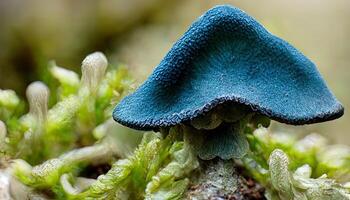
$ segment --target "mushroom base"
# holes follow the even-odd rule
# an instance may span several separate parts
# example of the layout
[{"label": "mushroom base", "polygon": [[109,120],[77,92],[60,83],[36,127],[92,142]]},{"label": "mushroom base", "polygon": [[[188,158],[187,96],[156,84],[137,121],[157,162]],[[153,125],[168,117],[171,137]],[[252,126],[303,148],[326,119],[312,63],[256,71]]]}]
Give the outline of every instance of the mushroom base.
[{"label": "mushroom base", "polygon": [[245,134],[249,134],[259,126],[268,126],[270,120],[264,116],[253,113],[248,113],[235,122],[227,122],[223,121],[217,127],[210,129],[200,129],[195,127],[190,124],[184,124],[160,131],[166,134],[174,131],[182,133],[184,141],[199,159],[200,163],[199,170],[191,172],[190,176],[191,184],[186,194],[186,199],[265,199],[264,194],[264,188],[252,179],[244,176],[244,169],[239,166],[238,162],[236,163],[234,159],[240,159],[244,157],[249,150],[249,144]]},{"label": "mushroom base", "polygon": [[200,168],[197,172],[192,175],[191,180],[192,184],[186,194],[186,199],[233,199],[238,200],[242,199],[246,200],[253,199],[265,199],[264,194],[264,188],[252,179],[243,176],[244,172],[242,168],[237,165],[234,160],[225,160],[218,158],[216,158],[209,161],[200,161]]}]

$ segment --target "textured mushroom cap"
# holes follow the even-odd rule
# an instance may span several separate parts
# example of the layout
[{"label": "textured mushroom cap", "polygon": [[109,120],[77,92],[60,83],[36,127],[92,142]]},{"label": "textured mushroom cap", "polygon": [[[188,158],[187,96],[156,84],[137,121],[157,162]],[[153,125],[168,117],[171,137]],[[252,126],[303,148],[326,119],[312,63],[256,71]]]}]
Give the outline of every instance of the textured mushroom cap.
[{"label": "textured mushroom cap", "polygon": [[321,122],[331,120],[342,116],[343,108],[330,91],[313,63],[300,52],[285,41],[271,34],[255,20],[239,9],[229,6],[218,6],[213,8],[200,17],[174,45],[148,79],[132,94],[124,98],[114,110],[113,116],[116,121],[132,128],[146,130],[175,125],[192,119],[209,111],[218,105],[227,102],[234,102],[250,106],[254,112],[258,112],[280,122],[297,125]]}]

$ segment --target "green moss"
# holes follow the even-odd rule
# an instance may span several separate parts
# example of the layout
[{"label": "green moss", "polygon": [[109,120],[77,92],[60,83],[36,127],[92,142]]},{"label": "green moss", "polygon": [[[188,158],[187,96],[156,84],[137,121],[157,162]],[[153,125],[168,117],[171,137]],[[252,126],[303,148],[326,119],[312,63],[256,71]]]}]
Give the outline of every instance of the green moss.
[{"label": "green moss", "polygon": [[[118,125],[111,118],[113,106],[125,95],[129,93],[133,83],[125,66],[110,66],[105,75],[99,82],[95,92],[81,84],[77,74],[52,64],[50,70],[51,80],[56,79],[57,88],[51,91],[56,98],[47,113],[46,120],[41,124],[37,143],[32,143],[32,135],[38,129],[37,119],[30,113],[23,115],[25,105],[13,91],[0,91],[0,120],[4,121],[7,127],[2,152],[2,167],[8,168],[12,175],[31,189],[26,192],[45,195],[49,198],[63,199],[181,199],[188,188],[190,177],[198,166],[196,142],[200,142],[200,137],[191,138],[197,135],[187,133],[196,130],[187,130],[180,126],[162,129],[160,133],[140,133]],[[324,187],[328,189],[335,198],[348,198],[349,191],[344,183],[350,181],[350,147],[335,145],[327,145],[326,140],[320,136],[313,134],[299,140],[288,135],[270,133],[264,126],[268,126],[270,120],[262,116],[251,116],[249,123],[243,117],[244,113],[238,108],[225,111],[220,120],[226,122],[237,122],[239,137],[230,137],[230,140],[241,141],[230,146],[235,146],[236,159],[242,161],[247,173],[266,188],[266,196],[271,199],[298,197],[311,199],[322,194]],[[89,167],[96,170],[99,175],[97,179],[82,178],[80,173]],[[100,162],[112,168],[104,174],[93,167]],[[203,118],[198,121],[197,126],[211,127],[210,119]],[[199,152],[213,153],[204,148]],[[210,130],[197,130],[198,134]],[[281,182],[281,177],[289,177]],[[328,179],[321,175],[328,174]],[[9,163],[4,158],[12,160]]]}]

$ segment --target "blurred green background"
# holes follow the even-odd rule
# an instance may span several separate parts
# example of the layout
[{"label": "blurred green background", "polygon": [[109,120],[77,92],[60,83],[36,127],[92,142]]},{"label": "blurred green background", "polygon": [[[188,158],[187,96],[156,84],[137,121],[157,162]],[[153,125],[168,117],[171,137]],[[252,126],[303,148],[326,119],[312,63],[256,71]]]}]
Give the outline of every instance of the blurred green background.
[{"label": "blurred green background", "polygon": [[[244,10],[259,21],[274,34],[283,38],[299,49],[306,55],[315,62],[330,88],[346,108],[350,107],[350,58],[350,0],[340,0],[325,1],[317,0],[261,0],[257,1],[237,0],[226,1],[206,0],[56,0],[0,0],[0,89],[14,89],[23,97],[26,84],[36,80],[45,80],[46,68],[49,60],[56,60],[58,65],[72,69],[79,72],[81,60],[90,52],[99,51],[106,53],[112,65],[119,62],[127,64],[139,84],[147,77],[174,43],[195,19],[208,9],[215,5],[227,3],[238,7]],[[315,132],[325,135],[335,143],[350,144],[350,118],[345,110],[345,116],[338,120],[321,124],[295,127],[274,123],[272,128],[278,131],[282,130],[296,134]]]}]

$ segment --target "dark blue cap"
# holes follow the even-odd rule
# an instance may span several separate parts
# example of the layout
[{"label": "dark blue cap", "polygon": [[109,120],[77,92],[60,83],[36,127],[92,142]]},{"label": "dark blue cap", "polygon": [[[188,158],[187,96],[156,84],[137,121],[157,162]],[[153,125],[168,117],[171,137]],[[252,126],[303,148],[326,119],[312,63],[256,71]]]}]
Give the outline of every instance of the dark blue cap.
[{"label": "dark blue cap", "polygon": [[231,102],[248,106],[254,111],[280,122],[297,125],[321,122],[338,118],[343,115],[344,109],[327,87],[315,65],[299,51],[285,41],[271,34],[259,23],[240,9],[225,5],[212,8],[197,20],[189,29],[174,45],[148,79],[132,94],[124,98],[116,107],[113,114],[114,119],[118,122],[129,127],[142,130],[156,130],[162,127],[172,126],[195,118],[208,112],[220,104]]}]

